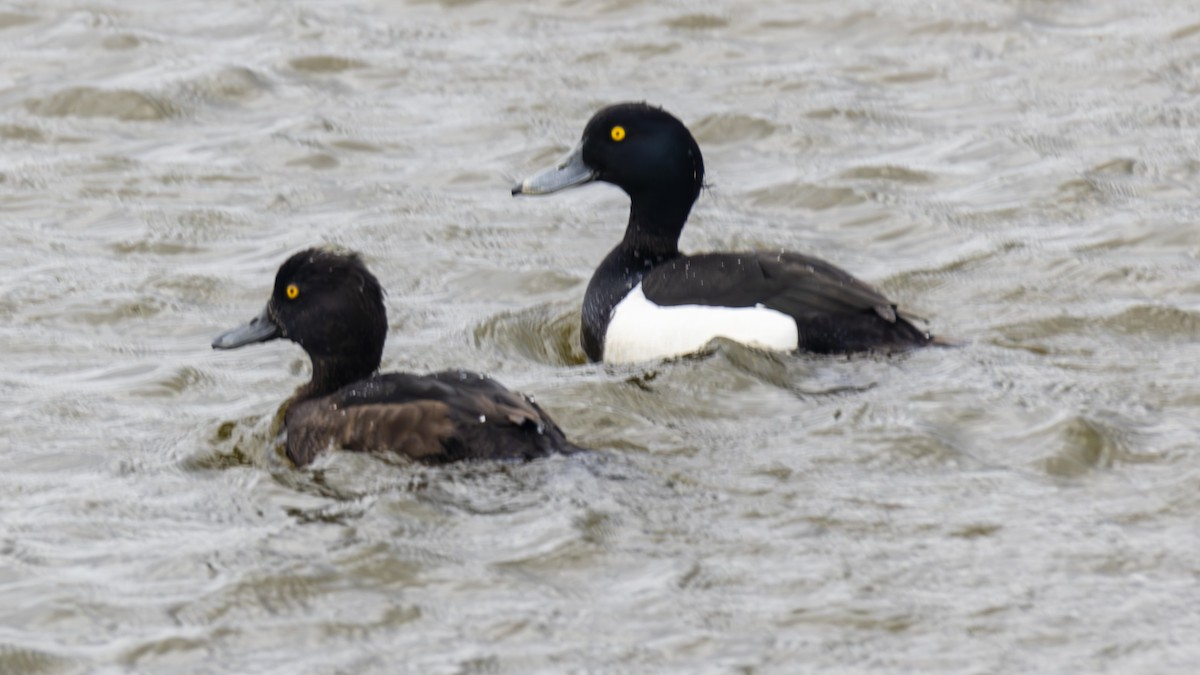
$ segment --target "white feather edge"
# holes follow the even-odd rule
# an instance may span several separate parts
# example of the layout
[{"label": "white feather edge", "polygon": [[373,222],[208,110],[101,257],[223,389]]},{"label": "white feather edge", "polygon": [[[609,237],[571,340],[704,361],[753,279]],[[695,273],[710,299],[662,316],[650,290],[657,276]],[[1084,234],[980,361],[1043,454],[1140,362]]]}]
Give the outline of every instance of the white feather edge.
[{"label": "white feather edge", "polygon": [[606,332],[603,359],[607,363],[629,363],[689,354],[699,351],[714,338],[721,337],[765,350],[790,351],[798,347],[798,332],[794,319],[784,313],[758,305],[738,308],[698,305],[660,306],[647,300],[639,283],[615,306]]}]

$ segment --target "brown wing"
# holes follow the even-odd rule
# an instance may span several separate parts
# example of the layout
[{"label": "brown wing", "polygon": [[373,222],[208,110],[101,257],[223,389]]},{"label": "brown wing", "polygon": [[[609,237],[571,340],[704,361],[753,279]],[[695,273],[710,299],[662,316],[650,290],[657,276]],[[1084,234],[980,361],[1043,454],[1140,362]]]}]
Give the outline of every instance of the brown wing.
[{"label": "brown wing", "polygon": [[355,451],[389,451],[419,460],[436,463],[468,459],[530,458],[557,452],[577,451],[548,416],[534,402],[488,378],[471,373],[454,371],[431,375],[385,374],[359,382],[326,397],[300,402],[287,412],[288,454],[297,465],[309,464],[317,453],[330,446]]}]

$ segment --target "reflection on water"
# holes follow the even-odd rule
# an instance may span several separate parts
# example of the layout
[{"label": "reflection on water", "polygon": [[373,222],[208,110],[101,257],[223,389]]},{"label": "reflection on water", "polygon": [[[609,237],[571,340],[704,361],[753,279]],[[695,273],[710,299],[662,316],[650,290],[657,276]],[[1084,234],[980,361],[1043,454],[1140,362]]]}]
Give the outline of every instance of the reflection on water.
[{"label": "reflection on water", "polygon": [[[0,77],[0,418],[7,441],[0,446],[0,672],[794,672],[798,669],[898,672],[1191,672],[1197,660],[1197,517],[1200,513],[1197,183],[1197,23],[1191,3],[714,2],[342,3],[29,4],[0,11],[5,66]],[[822,256],[874,283],[963,347],[851,359],[769,355],[718,341],[702,356],[618,368],[585,363],[578,342],[579,305],[591,270],[621,235],[628,200],[602,185],[559,199],[511,200],[511,182],[562,154],[600,105],[629,99],[661,103],[691,126],[705,151],[710,181],[681,243],[684,249],[783,247]],[[272,427],[280,402],[308,376],[300,349],[280,343],[213,357],[207,347],[216,331],[257,311],[270,276],[289,252],[324,241],[360,250],[390,293],[386,369],[476,368],[534,396],[591,454],[529,463],[418,467],[391,458],[330,453],[300,472],[283,459]]]}]

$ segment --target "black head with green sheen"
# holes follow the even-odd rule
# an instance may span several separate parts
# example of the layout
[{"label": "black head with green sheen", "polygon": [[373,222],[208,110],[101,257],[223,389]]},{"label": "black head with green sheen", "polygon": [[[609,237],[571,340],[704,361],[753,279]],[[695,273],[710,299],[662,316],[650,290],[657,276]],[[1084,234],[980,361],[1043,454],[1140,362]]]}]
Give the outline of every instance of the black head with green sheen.
[{"label": "black head with green sheen", "polygon": [[270,299],[257,317],[218,336],[211,345],[216,349],[232,349],[255,343],[282,338],[296,342],[309,354],[314,366],[313,385],[320,390],[363,378],[378,369],[387,332],[387,321],[381,286],[357,254],[313,248],[294,254],[278,270]]}]

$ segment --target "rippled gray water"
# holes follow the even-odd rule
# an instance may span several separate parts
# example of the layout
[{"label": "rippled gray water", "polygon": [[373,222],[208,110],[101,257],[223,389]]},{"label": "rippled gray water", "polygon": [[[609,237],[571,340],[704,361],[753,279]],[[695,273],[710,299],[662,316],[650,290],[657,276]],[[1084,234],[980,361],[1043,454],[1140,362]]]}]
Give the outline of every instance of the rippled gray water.
[{"label": "rippled gray water", "polygon": [[[1194,673],[1200,660],[1200,200],[1200,17],[1189,0],[1108,1],[544,2],[63,2],[9,4],[0,10],[0,572],[0,672],[522,673],[535,672]],[[577,312],[590,271],[621,235],[627,199],[606,185],[542,199],[512,200],[510,182],[567,150],[597,107],[629,98],[661,103],[691,126],[705,151],[710,183],[684,236],[683,249],[780,247],[814,253],[856,272],[966,346],[886,358],[779,357],[721,344],[707,357],[621,368],[581,364]],[[210,338],[261,307],[277,266],[291,251],[323,241],[362,250],[391,295],[386,369],[474,368],[537,396],[576,440],[602,452],[524,464],[415,467],[383,457],[330,454],[305,471],[286,465],[268,434],[275,409],[308,372],[300,349],[282,343],[213,354]]]}]

